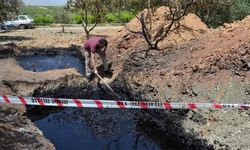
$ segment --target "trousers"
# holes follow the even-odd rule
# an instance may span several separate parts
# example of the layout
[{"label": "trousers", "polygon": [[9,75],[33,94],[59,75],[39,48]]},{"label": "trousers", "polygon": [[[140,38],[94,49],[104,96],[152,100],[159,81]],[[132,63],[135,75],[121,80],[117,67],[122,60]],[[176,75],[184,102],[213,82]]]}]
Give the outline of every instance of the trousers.
[{"label": "trousers", "polygon": [[[89,51],[83,48],[82,53],[84,54],[85,60],[85,72],[86,76],[90,76],[92,73],[92,71],[91,71],[93,67],[91,64],[91,55],[92,55],[94,54]],[[104,70],[108,70],[108,62],[107,57],[105,51],[104,53],[98,52],[96,52],[100,57],[104,67]]]}]

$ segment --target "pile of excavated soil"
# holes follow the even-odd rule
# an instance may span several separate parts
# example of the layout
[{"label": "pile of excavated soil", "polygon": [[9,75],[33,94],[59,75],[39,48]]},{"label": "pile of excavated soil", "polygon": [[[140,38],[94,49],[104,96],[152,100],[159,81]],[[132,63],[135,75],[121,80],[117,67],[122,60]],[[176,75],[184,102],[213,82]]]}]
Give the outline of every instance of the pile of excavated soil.
[{"label": "pile of excavated soil", "polygon": [[[166,91],[166,88],[171,89],[171,94],[167,95],[166,94],[160,99],[180,99],[187,100],[187,98],[191,100],[197,99],[197,101],[202,100],[207,101],[216,99],[228,101],[231,100],[237,100],[246,101],[250,99],[249,90],[250,85],[249,80],[250,72],[249,74],[250,66],[250,29],[247,23],[249,21],[249,17],[248,17],[242,21],[231,24],[224,28],[219,28],[208,33],[195,40],[190,41],[189,43],[159,52],[152,51],[150,56],[147,58],[143,58],[141,53],[130,57],[131,59],[127,60],[126,66],[128,67],[127,73],[129,73],[129,80],[138,82],[134,85],[139,85],[143,88],[149,86],[155,86],[159,89],[162,89],[162,92]],[[228,90],[231,90],[234,83],[233,79],[240,81],[235,90],[240,88],[241,86],[242,90],[235,94],[227,94]],[[213,87],[217,85],[218,79],[225,88],[220,90],[214,90],[219,93],[213,95],[209,94]],[[197,85],[201,84],[208,88],[207,90],[201,91]],[[154,91],[154,95],[159,95],[159,92]],[[158,74],[159,78],[155,78]],[[167,81],[165,83],[161,81]]]},{"label": "pile of excavated soil", "polygon": [[[250,103],[250,24],[250,18],[248,15],[244,20],[236,22],[214,30],[184,44],[160,51],[151,51],[146,59],[142,53],[133,53],[126,59],[123,74],[124,80],[128,86],[131,97],[138,99],[151,100],[157,100],[173,102],[201,102],[224,103]],[[249,123],[250,125],[249,111],[231,110],[205,111],[189,112],[186,118],[182,118],[182,128],[188,133],[197,134],[197,137],[204,139],[216,149],[250,149],[250,144],[246,139],[250,134]],[[157,123],[161,124],[161,120]],[[187,139],[186,143],[189,144]],[[200,115],[197,117],[194,115]]]},{"label": "pile of excavated soil", "polygon": [[[163,48],[171,46],[185,42],[208,31],[208,29],[206,25],[194,14],[191,13],[186,16],[180,21],[180,25],[181,25],[179,29],[175,31],[170,33],[160,44],[160,48]],[[120,33],[114,34],[116,35],[110,37],[109,40],[111,44],[112,49],[114,50],[112,55],[116,54],[120,55],[132,49],[137,49],[145,46],[146,43],[142,36],[138,34],[134,34],[128,31],[129,30],[125,27],[118,32]],[[171,20],[167,20],[165,16],[169,14],[169,8],[164,6],[157,8],[156,10],[153,14],[152,19],[152,24],[150,32],[153,36],[156,32],[160,27],[165,27],[169,25],[170,21]],[[135,31],[140,31],[141,29],[141,25],[138,19],[134,18],[132,21],[127,24],[127,26],[130,30]],[[146,14],[147,10],[146,8],[145,10],[141,12],[138,16],[142,13]]]}]

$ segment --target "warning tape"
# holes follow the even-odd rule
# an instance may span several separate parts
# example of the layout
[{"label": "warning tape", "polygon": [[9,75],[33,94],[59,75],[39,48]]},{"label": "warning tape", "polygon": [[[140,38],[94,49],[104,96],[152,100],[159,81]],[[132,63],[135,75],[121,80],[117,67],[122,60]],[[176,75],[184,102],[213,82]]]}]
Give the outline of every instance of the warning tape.
[{"label": "warning tape", "polygon": [[131,109],[169,109],[167,110],[174,109],[230,109],[248,109],[250,108],[250,104],[225,104],[203,103],[179,103],[157,102],[135,101],[108,100],[97,100],[83,99],[79,99],[47,98],[30,97],[12,96],[0,96],[0,103],[18,104],[27,105],[49,106],[65,107],[94,108],[110,108]]}]

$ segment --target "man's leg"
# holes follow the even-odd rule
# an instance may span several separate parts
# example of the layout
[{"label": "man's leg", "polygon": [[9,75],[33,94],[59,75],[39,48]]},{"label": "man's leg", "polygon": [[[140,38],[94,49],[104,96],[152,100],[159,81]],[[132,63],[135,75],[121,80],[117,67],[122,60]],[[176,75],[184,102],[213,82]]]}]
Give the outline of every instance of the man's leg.
[{"label": "man's leg", "polygon": [[85,58],[85,73],[87,77],[90,77],[91,75],[90,62],[90,52],[86,51],[88,50],[83,49],[83,51]]},{"label": "man's leg", "polygon": [[107,58],[106,53],[99,53],[101,59],[104,67],[104,71],[109,71],[108,62]]},{"label": "man's leg", "polygon": [[107,58],[106,53],[101,53],[99,54],[103,64],[104,68],[104,72],[106,77],[111,78],[113,74],[110,69],[109,64],[108,66],[109,63]]}]

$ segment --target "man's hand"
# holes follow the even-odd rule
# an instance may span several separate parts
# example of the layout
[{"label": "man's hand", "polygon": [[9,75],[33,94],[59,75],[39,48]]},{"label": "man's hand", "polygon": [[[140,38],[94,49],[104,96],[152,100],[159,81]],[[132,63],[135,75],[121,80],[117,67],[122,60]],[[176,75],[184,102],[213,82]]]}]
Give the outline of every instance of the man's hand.
[{"label": "man's hand", "polygon": [[98,72],[97,70],[96,70],[94,70],[94,74],[96,74],[97,76]]}]

